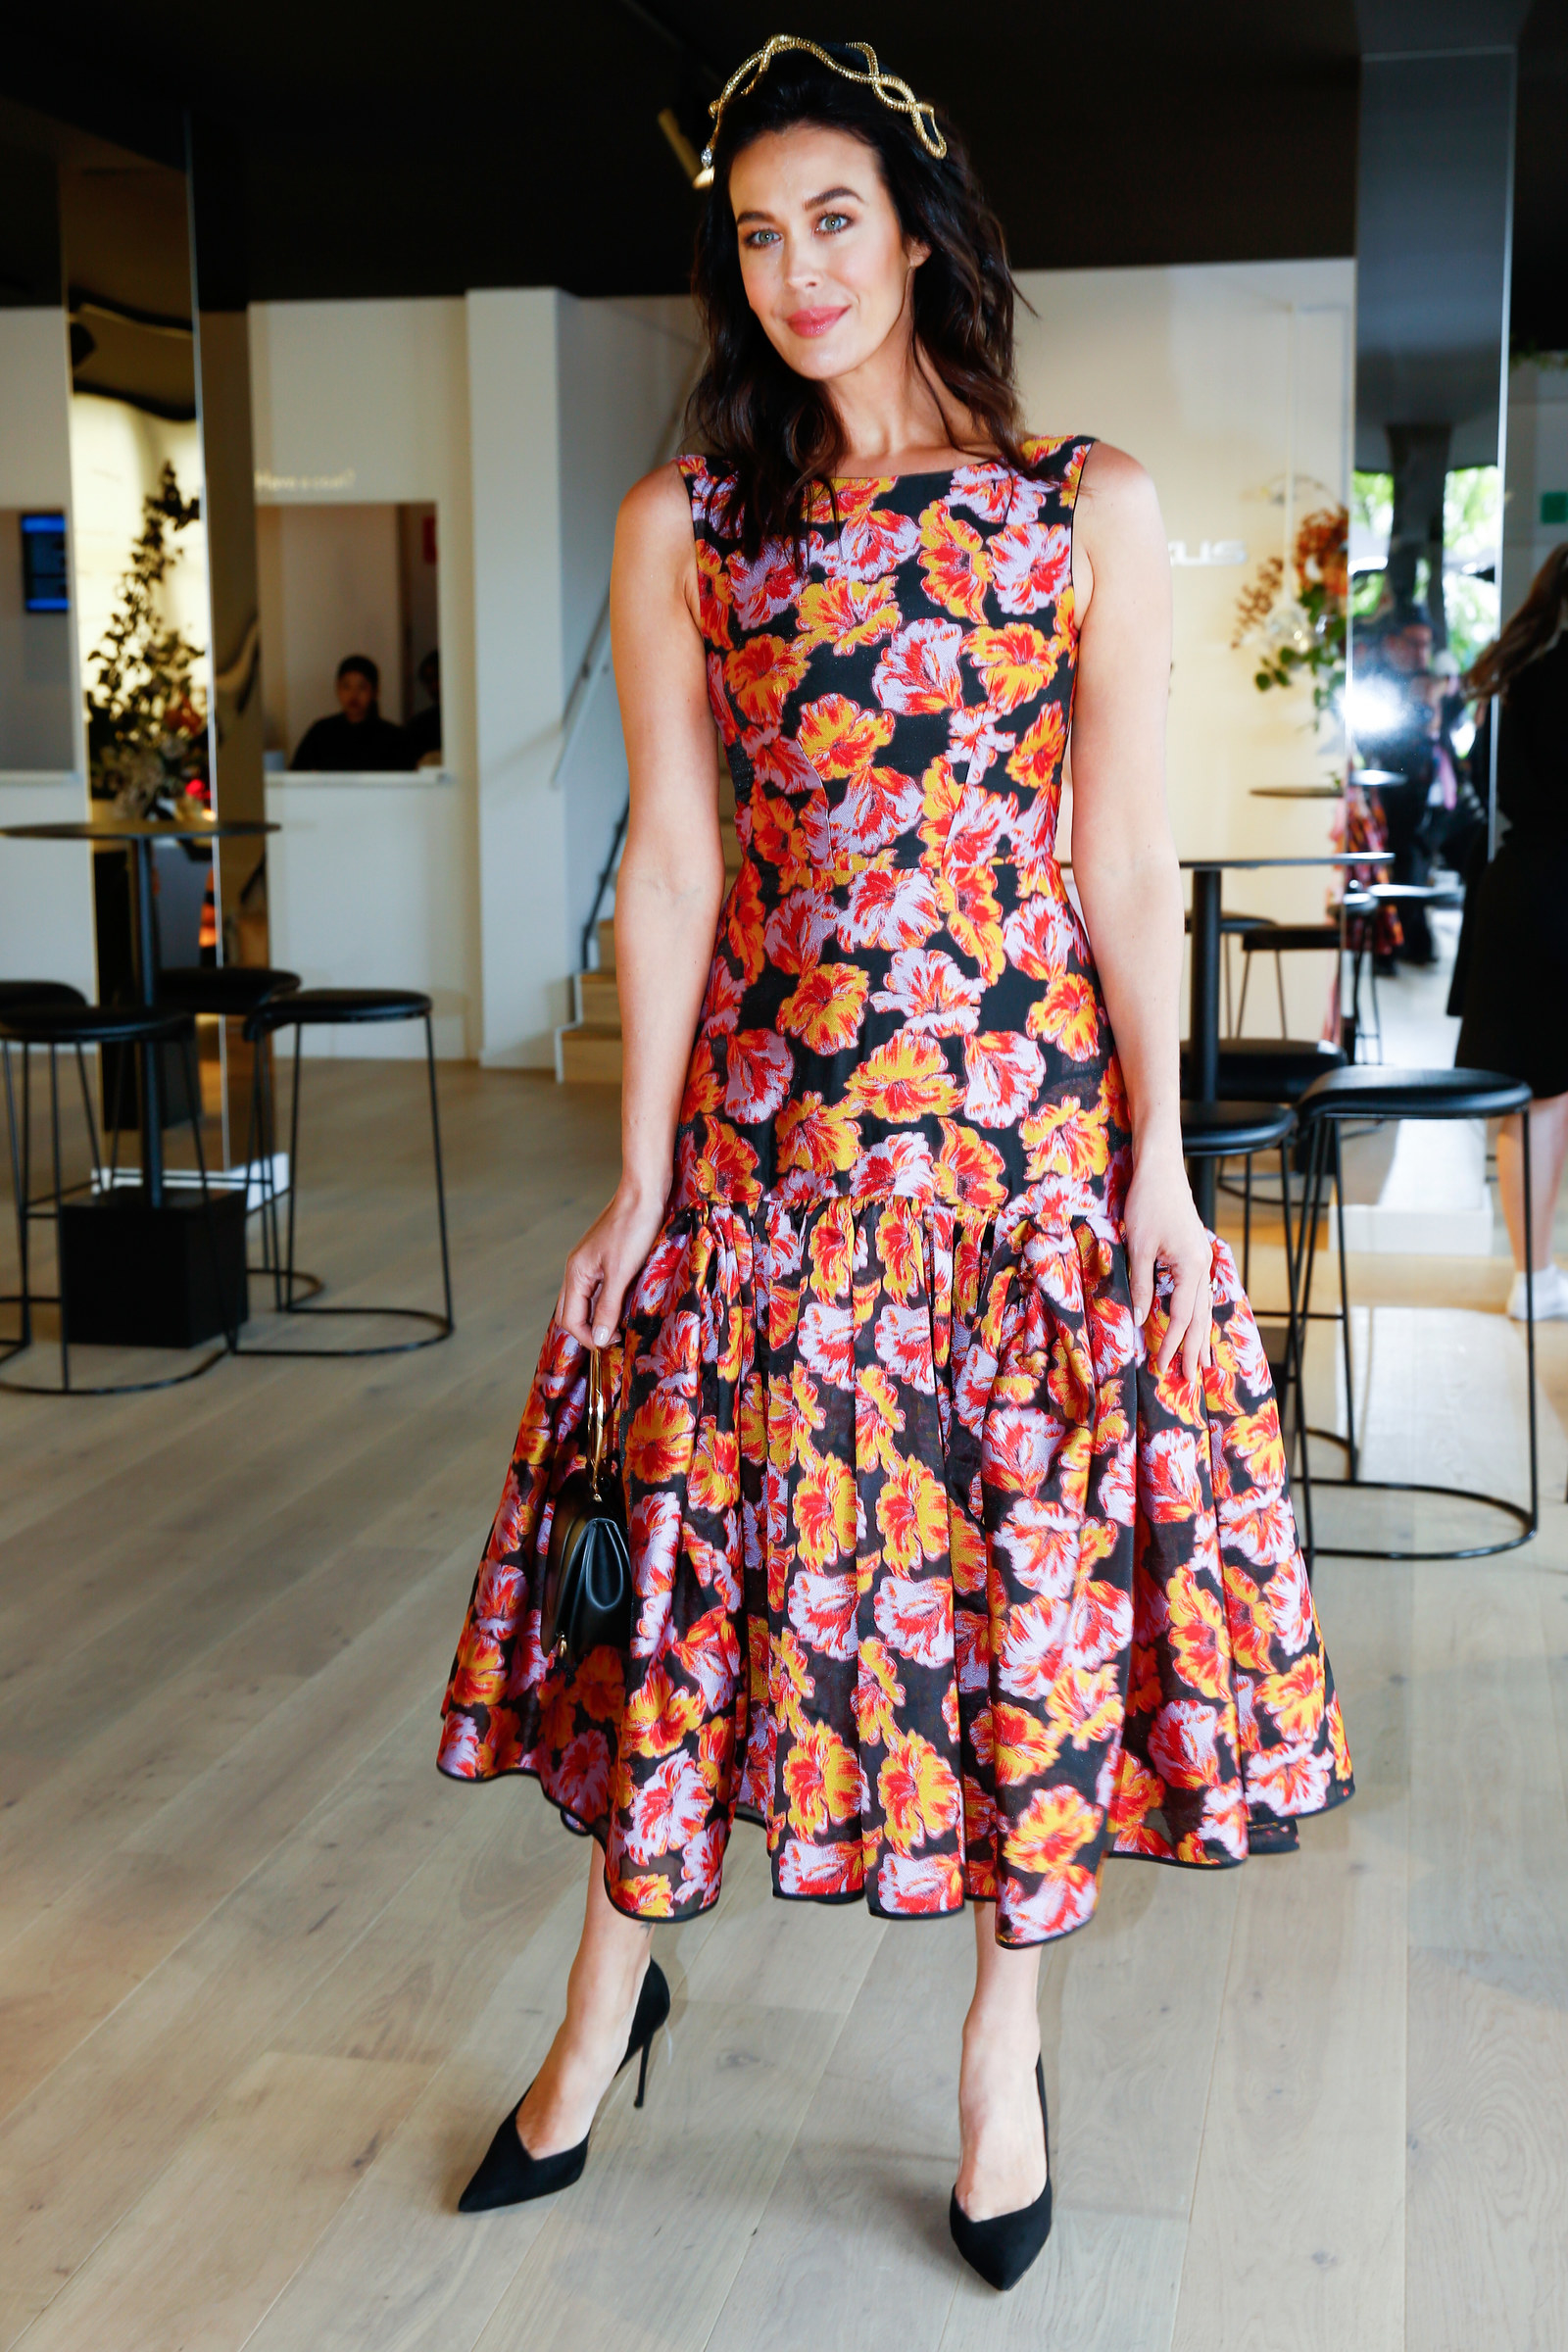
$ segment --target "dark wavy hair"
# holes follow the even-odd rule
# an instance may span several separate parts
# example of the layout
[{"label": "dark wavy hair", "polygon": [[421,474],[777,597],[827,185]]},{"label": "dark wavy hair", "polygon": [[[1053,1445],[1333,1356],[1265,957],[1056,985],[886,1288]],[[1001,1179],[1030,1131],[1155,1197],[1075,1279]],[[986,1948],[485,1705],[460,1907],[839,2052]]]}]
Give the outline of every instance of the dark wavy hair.
[{"label": "dark wavy hair", "polygon": [[[973,420],[976,456],[999,454],[1021,472],[1029,472],[1013,370],[1014,287],[1001,222],[988,205],[961,142],[943,117],[947,158],[938,161],[923,148],[905,117],[884,105],[869,87],[845,80],[805,52],[780,56],[752,92],[726,106],[713,147],[713,177],[697,232],[692,291],[708,337],[708,358],[687,409],[688,435],[731,479],[721,495],[720,518],[751,559],[768,538],[804,539],[807,516],[819,487],[832,499],[832,479],[845,455],[843,427],[825,386],[799,376],[778,354],[747,302],[727,184],[734,160],[758,136],[804,123],[847,130],[873,151],[905,236],[929,246],[929,258],[913,274],[913,318],[917,364]],[[823,43],[858,70],[859,53]]]},{"label": "dark wavy hair", "polygon": [[1567,542],[1555,549],[1539,570],[1524,601],[1493,643],[1484,650],[1461,682],[1469,694],[1476,698],[1504,697],[1516,674],[1549,648],[1568,619],[1568,546]]}]

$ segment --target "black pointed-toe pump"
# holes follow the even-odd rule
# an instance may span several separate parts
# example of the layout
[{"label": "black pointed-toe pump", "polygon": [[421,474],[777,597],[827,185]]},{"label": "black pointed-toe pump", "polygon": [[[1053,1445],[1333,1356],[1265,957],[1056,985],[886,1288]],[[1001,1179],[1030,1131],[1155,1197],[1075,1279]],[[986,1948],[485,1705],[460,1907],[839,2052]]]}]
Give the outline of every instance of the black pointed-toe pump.
[{"label": "black pointed-toe pump", "polygon": [[1049,2236],[1052,2219],[1052,2186],[1049,2170],[1049,2126],[1043,2066],[1037,2058],[1036,2077],[1047,2147],[1048,2179],[1041,2195],[1028,2206],[975,2222],[960,2208],[955,2187],[950,2204],[950,2230],[956,2245],[966,2262],[993,2287],[1004,2292],[1015,2285],[1037,2258]]},{"label": "black pointed-toe pump", "polygon": [[[504,2118],[481,2163],[459,2199],[460,2212],[479,2212],[528,2201],[562,2190],[582,2176],[591,2135],[569,2148],[542,2158],[531,2155],[522,2144],[515,2126],[516,2107]],[[669,1986],[657,1961],[651,1959],[639,1993],[626,2052],[616,2073],[640,2056],[639,2078],[634,2105],[643,2106],[650,2051],[655,2035],[669,2016],[670,2004]]]}]

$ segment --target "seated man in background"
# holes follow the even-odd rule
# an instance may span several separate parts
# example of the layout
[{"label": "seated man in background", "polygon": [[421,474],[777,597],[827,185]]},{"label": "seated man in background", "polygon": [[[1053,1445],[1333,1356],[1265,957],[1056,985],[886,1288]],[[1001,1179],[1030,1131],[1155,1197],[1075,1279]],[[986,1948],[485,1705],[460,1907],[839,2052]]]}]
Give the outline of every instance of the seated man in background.
[{"label": "seated man in background", "polygon": [[377,703],[379,675],[376,663],[368,656],[352,654],[338,664],[335,687],[340,708],[338,714],[318,719],[309,728],[296,749],[291,765],[296,770],[335,772],[362,771],[407,771],[415,766],[416,759],[405,728],[381,716]]},{"label": "seated man in background", "polygon": [[441,765],[443,749],[439,651],[433,648],[420,662],[416,673],[419,684],[430,699],[428,707],[414,713],[407,728],[416,765]]}]

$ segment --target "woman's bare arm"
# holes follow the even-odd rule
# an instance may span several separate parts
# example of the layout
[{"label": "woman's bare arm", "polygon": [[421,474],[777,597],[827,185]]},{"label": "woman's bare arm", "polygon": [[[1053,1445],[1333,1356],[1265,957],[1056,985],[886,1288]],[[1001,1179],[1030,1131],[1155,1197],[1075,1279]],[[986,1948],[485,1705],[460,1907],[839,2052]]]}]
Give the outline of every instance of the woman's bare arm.
[{"label": "woman's bare arm", "polygon": [[1075,518],[1074,582],[1082,622],[1072,721],[1073,866],[1129,1099],[1135,1159],[1125,1217],[1134,1313],[1141,1325],[1152,1309],[1155,1263],[1165,1263],[1174,1277],[1169,1325],[1158,1359],[1162,1371],[1180,1347],[1188,1379],[1209,1358],[1209,1243],[1193,1201],[1181,1152],[1179,1002],[1184,921],[1183,897],[1165,801],[1164,737],[1171,641],[1169,558],[1155,492],[1145,469],[1119,450],[1099,443],[1087,462]]},{"label": "woman's bare arm", "polygon": [[717,745],[708,699],[689,506],[679,474],[670,466],[645,478],[625,497],[617,522],[611,598],[614,667],[630,773],[630,818],[616,888],[615,940],[623,1046],[621,1180],[609,1206],[569,1256],[557,1313],[579,1342],[606,1345],[619,1323],[625,1293],[656,1238],[669,1190],[678,1109],[710,959],[724,878],[717,811]]}]

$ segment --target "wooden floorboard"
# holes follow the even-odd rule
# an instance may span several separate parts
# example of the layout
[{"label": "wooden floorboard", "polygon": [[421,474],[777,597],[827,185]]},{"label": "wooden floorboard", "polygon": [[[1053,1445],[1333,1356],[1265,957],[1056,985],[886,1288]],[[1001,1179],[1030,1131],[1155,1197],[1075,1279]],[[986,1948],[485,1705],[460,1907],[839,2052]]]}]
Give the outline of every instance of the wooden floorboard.
[{"label": "wooden floorboard", "polygon": [[[1102,2352],[1355,2346],[1355,2352],[1562,2352],[1568,2259],[1568,1514],[1562,1504],[1568,1329],[1542,1333],[1544,1530],[1523,1554],[1445,1568],[1323,1562],[1317,1592],[1357,1763],[1355,1803],[1303,1831],[1301,1854],[1216,1873],[1108,1864],[1096,1923],[1048,1953],[1040,1995],[1057,2221],[1046,2256],[1005,2300],[962,2271],[948,2237],[958,2032],[972,1978],[969,1923],[879,1924],[861,1910],[774,1903],[760,1834],[738,1830],[715,1910],[656,1939],[675,1999],[640,2113],[624,2076],[600,2116],[585,2180],[562,2199],[483,2218],[457,2215],[456,2194],[554,2033],[591,1858],[528,1783],[461,1788],[433,1772],[439,1693],[565,1252],[613,1184],[616,1106],[607,1091],[457,1067],[441,1073],[459,1333],[421,1355],[330,1363],[236,1362],[163,1397],[0,1400],[0,2347],[252,2352],[771,2352],[853,2343],[858,2352]],[[1522,1481],[1523,1337],[1500,1317],[1506,1266],[1354,1259],[1357,1397],[1379,1468],[1461,1483]],[[426,1132],[411,1069],[337,1062],[308,1068],[300,1253],[347,1298],[429,1299],[435,1268]],[[1260,1218],[1252,1287],[1269,1298],[1280,1254]],[[1318,1334],[1318,1416],[1335,1411],[1333,1351]]]}]

